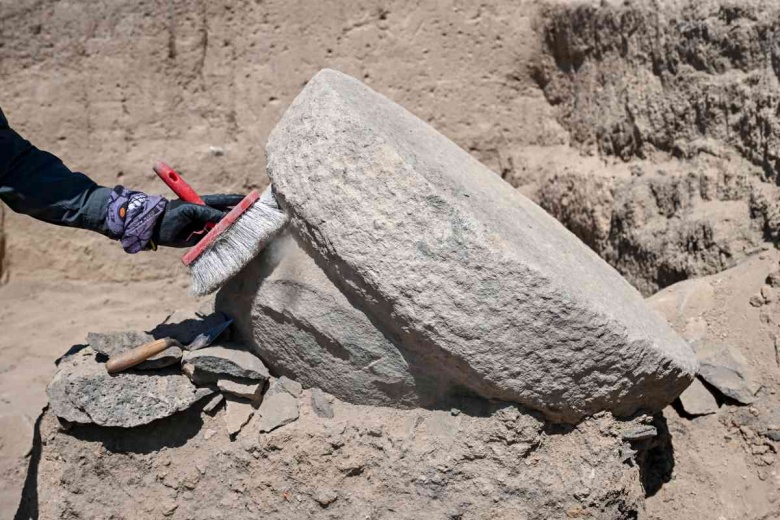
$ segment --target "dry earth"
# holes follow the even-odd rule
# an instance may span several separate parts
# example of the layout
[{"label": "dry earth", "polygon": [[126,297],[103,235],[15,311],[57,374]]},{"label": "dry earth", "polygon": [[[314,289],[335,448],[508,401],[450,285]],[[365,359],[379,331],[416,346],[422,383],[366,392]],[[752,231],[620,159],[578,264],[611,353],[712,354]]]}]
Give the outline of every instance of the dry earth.
[{"label": "dry earth", "polygon": [[26,470],[26,458],[30,450],[34,422],[47,401],[45,388],[55,371],[54,361],[64,353],[63,345],[84,343],[87,331],[104,330],[142,330],[152,328],[174,310],[197,309],[198,301],[187,294],[187,289],[180,284],[161,282],[135,282],[131,283],[62,281],[33,281],[15,280],[0,288],[0,409],[0,519],[12,518],[17,508]]},{"label": "dry earth", "polygon": [[[777,405],[778,367],[770,337],[780,321],[775,304],[756,308],[748,304],[777,260],[775,252],[754,255],[777,237],[777,52],[778,5],[769,1],[522,2],[292,1],[78,1],[0,0],[0,105],[18,131],[100,182],[164,192],[151,172],[150,163],[160,157],[182,169],[202,191],[242,191],[265,184],[263,150],[266,137],[298,90],[318,69],[331,66],[361,79],[434,125],[560,219],[647,295],[686,278],[711,274],[741,263],[736,269],[708,278],[715,291],[706,307],[668,315],[682,332],[698,312],[711,336],[733,342],[759,370],[764,384],[759,403]],[[198,306],[183,290],[184,274],[173,251],[128,257],[114,244],[90,233],[50,227],[14,214],[0,212],[2,277],[11,281],[0,289],[0,471],[0,517],[11,517],[15,510],[34,418],[44,402],[43,388],[53,372],[52,362],[69,346],[82,341],[87,331],[149,327],[173,309]],[[690,420],[671,408],[665,412],[675,447],[674,471],[664,471],[664,458],[657,467],[664,484],[647,499],[648,518],[780,518],[776,446],[757,433],[756,424],[773,411],[724,405],[717,415]]]},{"label": "dry earth", "polygon": [[772,249],[720,274],[679,283],[653,296],[649,301],[654,308],[666,316],[679,332],[691,340],[698,338],[728,345],[745,356],[761,384],[757,401],[750,406],[736,406],[734,402],[719,398],[721,406],[717,414],[691,418],[677,405],[667,408],[664,412],[672,438],[674,457],[673,467],[667,467],[669,480],[647,500],[647,518],[652,519],[756,519],[767,520],[780,518],[780,442],[771,439],[771,431],[780,431],[780,361],[775,338],[780,334],[780,303],[776,299],[757,308],[749,302],[762,288],[769,273],[780,269],[780,253]]}]

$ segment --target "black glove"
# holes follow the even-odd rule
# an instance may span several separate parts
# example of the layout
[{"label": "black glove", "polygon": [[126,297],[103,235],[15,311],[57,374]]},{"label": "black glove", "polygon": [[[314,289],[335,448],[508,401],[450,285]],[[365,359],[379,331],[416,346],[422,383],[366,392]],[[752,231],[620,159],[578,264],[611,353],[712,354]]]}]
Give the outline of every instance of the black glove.
[{"label": "black glove", "polygon": [[240,202],[245,197],[242,195],[207,195],[202,197],[207,206],[188,203],[179,199],[168,202],[164,211],[157,220],[152,236],[152,241],[155,245],[171,247],[190,247],[196,244],[206,233],[200,233],[208,222],[218,223],[224,216],[226,211]]}]

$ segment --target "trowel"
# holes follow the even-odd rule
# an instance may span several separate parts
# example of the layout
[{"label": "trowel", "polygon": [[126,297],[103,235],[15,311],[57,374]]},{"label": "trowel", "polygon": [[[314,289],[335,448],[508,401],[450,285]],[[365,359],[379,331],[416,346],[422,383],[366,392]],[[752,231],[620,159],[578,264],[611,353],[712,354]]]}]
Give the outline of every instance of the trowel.
[{"label": "trowel", "polygon": [[225,330],[232,324],[233,319],[226,316],[226,320],[217,326],[199,335],[188,345],[183,345],[173,338],[162,338],[139,346],[111,357],[106,363],[106,368],[109,374],[114,374],[129,369],[173,346],[177,346],[185,350],[192,351],[200,349],[210,345]]}]

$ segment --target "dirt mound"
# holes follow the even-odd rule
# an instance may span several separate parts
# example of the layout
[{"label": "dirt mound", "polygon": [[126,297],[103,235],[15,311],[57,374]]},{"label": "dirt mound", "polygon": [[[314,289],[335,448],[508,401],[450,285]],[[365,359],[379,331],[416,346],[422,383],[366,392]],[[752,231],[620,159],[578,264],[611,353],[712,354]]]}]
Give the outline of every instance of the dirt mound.
[{"label": "dirt mound", "polygon": [[509,406],[497,405],[474,416],[473,411],[402,411],[386,408],[350,405],[335,401],[333,419],[320,418],[311,410],[309,390],[300,397],[301,418],[270,433],[258,434],[256,419],[242,429],[233,443],[223,428],[223,411],[213,418],[195,409],[144,427],[127,430],[77,426],[63,433],[51,413],[44,414],[38,425],[38,440],[22,506],[26,514],[37,513],[39,518],[163,517],[198,519],[237,518],[419,518],[422,510],[427,518],[515,518],[542,519],[562,517],[612,519],[635,518],[642,508],[641,472],[637,462],[641,458],[623,438],[642,423],[617,423],[606,417],[589,420],[567,433]]}]

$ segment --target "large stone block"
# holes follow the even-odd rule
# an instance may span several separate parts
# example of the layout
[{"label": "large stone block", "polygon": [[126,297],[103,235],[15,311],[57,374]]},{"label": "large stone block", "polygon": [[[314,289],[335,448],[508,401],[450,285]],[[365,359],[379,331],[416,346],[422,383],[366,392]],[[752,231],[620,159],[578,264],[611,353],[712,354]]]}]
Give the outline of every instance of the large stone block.
[{"label": "large stone block", "polygon": [[283,208],[290,214],[294,232],[333,282],[407,356],[414,356],[417,368],[449,382],[452,387],[465,387],[485,397],[523,403],[560,420],[573,421],[602,409],[625,415],[640,409],[660,409],[689,385],[698,366],[692,352],[664,321],[649,310],[635,289],[554,219],[441,134],[399,106],[354,79],[326,69],[312,79],[271,134],[267,148],[267,166]]}]

